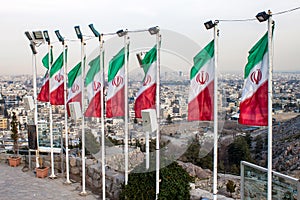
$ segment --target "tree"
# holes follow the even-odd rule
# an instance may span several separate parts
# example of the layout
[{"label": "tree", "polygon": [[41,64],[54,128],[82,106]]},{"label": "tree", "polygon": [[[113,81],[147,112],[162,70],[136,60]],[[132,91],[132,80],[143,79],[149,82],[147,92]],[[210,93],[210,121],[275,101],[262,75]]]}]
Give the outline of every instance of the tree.
[{"label": "tree", "polygon": [[249,149],[251,149],[251,145],[253,137],[252,137],[250,133],[247,133],[245,137],[245,139],[248,145]]},{"label": "tree", "polygon": [[18,147],[18,142],[19,136],[18,131],[19,123],[17,119],[16,114],[17,113],[13,112],[11,123],[10,122],[11,128],[11,137],[13,141],[13,148],[15,156],[17,155]]},{"label": "tree", "polygon": [[232,180],[228,180],[228,182],[226,184],[226,190],[228,193],[229,191],[232,197],[232,193],[235,192],[236,185]]},{"label": "tree", "polygon": [[242,160],[251,162],[252,161],[250,151],[247,143],[244,137],[237,137],[234,141],[234,142],[229,145],[228,152],[228,159],[231,165],[232,164],[239,165]]}]

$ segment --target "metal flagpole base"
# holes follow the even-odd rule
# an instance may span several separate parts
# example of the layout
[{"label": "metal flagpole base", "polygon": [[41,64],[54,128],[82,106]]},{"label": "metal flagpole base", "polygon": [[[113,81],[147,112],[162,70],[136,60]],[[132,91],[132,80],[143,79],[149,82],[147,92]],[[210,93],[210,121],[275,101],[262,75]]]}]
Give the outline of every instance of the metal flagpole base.
[{"label": "metal flagpole base", "polygon": [[83,191],[78,194],[81,196],[87,196],[89,194],[85,191]]},{"label": "metal flagpole base", "polygon": [[48,177],[51,179],[56,179],[58,177],[54,174],[52,174]]},{"label": "metal flagpole base", "polygon": [[73,184],[72,183],[72,182],[68,180],[67,180],[62,184],[67,185]]},{"label": "metal flagpole base", "polygon": [[213,200],[217,200],[217,194],[213,194]]}]

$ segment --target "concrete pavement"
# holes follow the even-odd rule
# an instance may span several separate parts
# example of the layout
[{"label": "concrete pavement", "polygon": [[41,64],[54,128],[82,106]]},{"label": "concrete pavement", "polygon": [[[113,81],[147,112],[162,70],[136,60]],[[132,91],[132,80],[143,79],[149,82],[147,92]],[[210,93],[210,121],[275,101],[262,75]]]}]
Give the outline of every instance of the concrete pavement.
[{"label": "concrete pavement", "polygon": [[52,179],[46,178],[42,179],[36,178],[34,172],[30,170],[26,172],[21,171],[24,165],[24,163],[17,167],[11,167],[6,163],[0,163],[0,199],[3,200],[70,200],[93,200],[100,199],[99,196],[87,191],[88,196],[80,196],[81,188],[80,183],[73,183],[69,185],[64,184],[65,179],[63,178]]}]

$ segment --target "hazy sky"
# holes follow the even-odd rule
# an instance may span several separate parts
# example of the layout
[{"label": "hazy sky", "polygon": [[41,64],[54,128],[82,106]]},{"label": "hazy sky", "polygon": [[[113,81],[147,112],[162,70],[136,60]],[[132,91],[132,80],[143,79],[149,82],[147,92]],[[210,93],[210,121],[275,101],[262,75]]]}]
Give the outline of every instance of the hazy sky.
[{"label": "hazy sky", "polygon": [[[75,24],[80,26],[84,35],[93,35],[87,25],[93,23],[98,30],[105,33],[114,32],[120,29],[127,29],[131,30],[147,28],[158,25],[162,29],[170,30],[184,35],[192,40],[202,48],[213,38],[213,31],[206,31],[203,23],[209,20],[224,19],[237,19],[254,18],[258,12],[270,10],[274,13],[300,7],[299,0],[289,0],[285,1],[279,0],[212,0],[208,1],[196,0],[175,1],[171,0],[153,0],[149,1],[135,0],[52,0],[8,0],[0,8],[1,35],[0,40],[0,75],[11,74],[32,74],[32,58],[28,39],[24,36],[24,31],[43,30],[48,30],[57,56],[61,49],[61,44],[57,42],[54,30],[59,29],[62,35],[67,39],[76,39],[74,28]],[[220,22],[219,26],[220,32],[219,45],[219,70],[224,71],[234,70],[242,72],[247,61],[248,51],[267,29],[267,23],[260,23],[256,21],[248,22]],[[272,16],[276,23],[274,38],[274,71],[287,70],[299,71],[300,55],[300,40],[299,36],[300,30],[300,9],[293,12]],[[80,42],[69,42],[71,65],[80,59]],[[47,45],[43,45],[38,48],[37,62],[39,75],[45,71],[40,64],[40,60],[47,51]],[[94,50],[98,44],[96,40],[92,40],[86,48],[88,53]]]}]

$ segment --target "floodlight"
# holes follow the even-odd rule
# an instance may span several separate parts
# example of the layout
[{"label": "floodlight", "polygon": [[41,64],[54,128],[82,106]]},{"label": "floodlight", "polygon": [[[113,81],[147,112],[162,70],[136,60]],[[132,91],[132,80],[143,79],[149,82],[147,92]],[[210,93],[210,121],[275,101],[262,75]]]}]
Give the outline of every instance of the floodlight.
[{"label": "floodlight", "polygon": [[30,41],[34,40],[33,39],[31,35],[27,30],[25,33],[26,36],[29,40]]},{"label": "floodlight", "polygon": [[55,33],[57,37],[60,42],[64,42],[64,38],[60,35],[59,30],[56,30]]},{"label": "floodlight", "polygon": [[37,54],[37,52],[34,44],[32,43],[30,43],[30,47],[32,51],[33,54]]},{"label": "floodlight", "polygon": [[207,29],[211,29],[212,28],[217,24],[213,23],[210,19],[210,21],[204,23],[204,25],[206,28]]},{"label": "floodlight", "polygon": [[148,29],[149,33],[152,35],[157,34],[159,31],[159,27],[157,26],[153,27],[152,27]]},{"label": "floodlight", "polygon": [[264,11],[259,13],[256,15],[256,19],[257,18],[259,22],[263,22],[269,19],[270,15],[268,14]]},{"label": "floodlight", "polygon": [[116,32],[119,37],[122,37],[126,35],[127,34],[127,30],[124,31],[123,29],[121,30],[120,30]]},{"label": "floodlight", "polygon": [[34,40],[43,41],[44,40],[42,31],[33,31],[33,34]]},{"label": "floodlight", "polygon": [[43,30],[44,37],[47,43],[50,44],[50,38],[47,30],[45,30],[44,32]]},{"label": "floodlight", "polygon": [[80,38],[82,41],[83,37],[79,26],[75,26],[74,28],[77,36],[79,40]]},{"label": "floodlight", "polygon": [[100,37],[100,33],[94,28],[93,24],[89,24],[91,25],[88,25],[91,30],[95,36],[96,37]]}]

